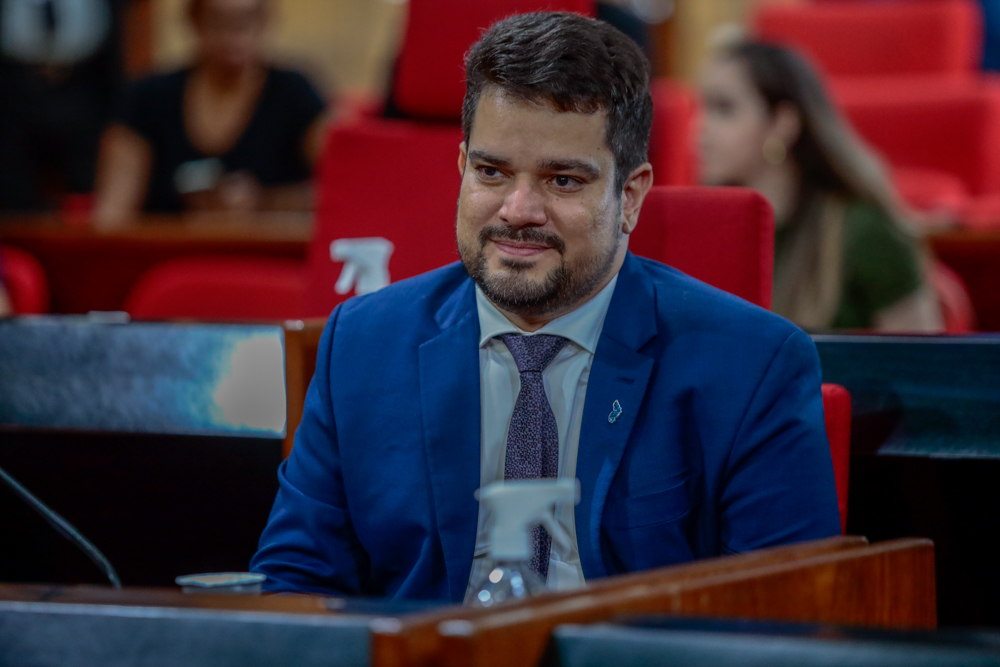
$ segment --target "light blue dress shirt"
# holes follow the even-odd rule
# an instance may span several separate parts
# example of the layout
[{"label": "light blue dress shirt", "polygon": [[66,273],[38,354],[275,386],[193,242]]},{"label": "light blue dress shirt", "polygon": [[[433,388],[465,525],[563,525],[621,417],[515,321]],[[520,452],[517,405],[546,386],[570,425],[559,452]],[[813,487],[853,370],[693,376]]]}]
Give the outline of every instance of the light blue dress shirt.
[{"label": "light blue dress shirt", "polygon": [[[559,436],[559,478],[575,478],[579,440],[587,387],[591,366],[617,280],[617,274],[600,292],[580,307],[550,322],[536,332],[524,332],[517,327],[476,287],[476,296],[480,331],[479,350],[481,405],[481,487],[503,479],[508,427],[520,385],[520,375],[514,360],[504,343],[495,337],[508,333],[527,335],[542,334],[562,336],[570,341],[558,354],[543,374],[544,387],[557,424]],[[574,507],[568,504],[557,511],[557,518],[571,540],[569,544],[552,543],[547,584],[550,589],[563,590],[581,587],[584,583],[575,530]],[[481,506],[478,523],[476,553],[470,581],[477,580],[488,551],[490,518]]]}]

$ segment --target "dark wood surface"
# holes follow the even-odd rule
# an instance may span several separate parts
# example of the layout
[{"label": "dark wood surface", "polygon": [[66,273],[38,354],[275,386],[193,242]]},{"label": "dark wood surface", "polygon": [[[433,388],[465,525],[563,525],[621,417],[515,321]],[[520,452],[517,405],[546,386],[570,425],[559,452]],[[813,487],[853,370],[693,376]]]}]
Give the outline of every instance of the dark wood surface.
[{"label": "dark wood surface", "polygon": [[287,408],[287,433],[284,441],[283,456],[287,458],[292,449],[295,433],[301,420],[306,392],[315,370],[316,359],[320,338],[326,323],[325,318],[304,320],[289,320],[284,323],[286,361],[285,368]]},{"label": "dark wood surface", "polygon": [[494,666],[538,664],[552,630],[562,623],[595,623],[618,616],[664,613],[825,622],[861,626],[927,629],[936,627],[933,543],[916,538],[868,546],[859,538],[834,538],[820,542],[777,548],[592,582],[585,590],[545,596],[516,605],[489,610],[442,611],[373,625],[372,664],[381,667],[412,667],[432,665]]},{"label": "dark wood surface", "polygon": [[328,606],[326,597],[309,595],[283,595],[271,596],[204,594],[183,594],[180,589],[131,587],[122,589],[92,585],[8,584],[0,583],[0,599],[5,601],[44,602],[71,604],[210,609],[237,611],[263,611],[281,613],[327,614],[336,609],[336,604]]},{"label": "dark wood surface", "polygon": [[177,257],[213,255],[305,260],[311,235],[311,214],[275,213],[249,215],[195,214],[179,216],[146,216],[116,230],[102,231],[89,226],[67,225],[56,216],[10,217],[0,219],[0,243],[20,248],[34,255],[45,269],[51,293],[51,313],[85,313],[92,310],[120,310],[132,286],[141,275],[160,262]]}]

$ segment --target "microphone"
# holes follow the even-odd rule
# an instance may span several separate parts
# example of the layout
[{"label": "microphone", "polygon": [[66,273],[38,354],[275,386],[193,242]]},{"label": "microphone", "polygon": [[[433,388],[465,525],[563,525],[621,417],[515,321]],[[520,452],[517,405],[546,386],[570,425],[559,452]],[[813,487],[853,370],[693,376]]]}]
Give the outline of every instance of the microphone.
[{"label": "microphone", "polygon": [[46,520],[55,530],[85,553],[90,560],[103,572],[114,588],[122,588],[120,580],[114,568],[101,551],[66,520],[47,506],[27,489],[0,467],[0,479],[9,487],[23,500]]}]

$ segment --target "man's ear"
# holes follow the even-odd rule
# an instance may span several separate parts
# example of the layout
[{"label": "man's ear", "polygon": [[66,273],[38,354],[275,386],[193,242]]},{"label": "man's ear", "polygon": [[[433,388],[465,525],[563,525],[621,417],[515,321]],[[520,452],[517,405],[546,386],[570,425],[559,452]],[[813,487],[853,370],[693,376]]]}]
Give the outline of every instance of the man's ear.
[{"label": "man's ear", "polygon": [[467,147],[465,141],[460,143],[459,148],[458,167],[460,175],[464,177],[467,159]]},{"label": "man's ear", "polygon": [[647,162],[633,170],[626,181],[622,192],[623,234],[631,234],[637,225],[639,215],[643,201],[653,184],[653,167]]}]

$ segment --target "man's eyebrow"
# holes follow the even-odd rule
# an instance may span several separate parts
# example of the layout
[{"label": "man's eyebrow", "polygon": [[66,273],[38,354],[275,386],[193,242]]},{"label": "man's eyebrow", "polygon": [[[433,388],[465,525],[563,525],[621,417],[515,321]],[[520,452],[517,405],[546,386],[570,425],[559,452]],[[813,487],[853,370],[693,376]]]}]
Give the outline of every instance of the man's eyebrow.
[{"label": "man's eyebrow", "polygon": [[480,149],[474,149],[468,152],[468,159],[477,162],[483,162],[499,166],[506,167],[510,166],[510,161],[503,158],[489,153]]},{"label": "man's eyebrow", "polygon": [[553,159],[539,162],[539,166],[542,170],[560,172],[567,171],[571,171],[580,173],[592,180],[597,179],[601,173],[600,167],[592,162],[580,159]]}]

